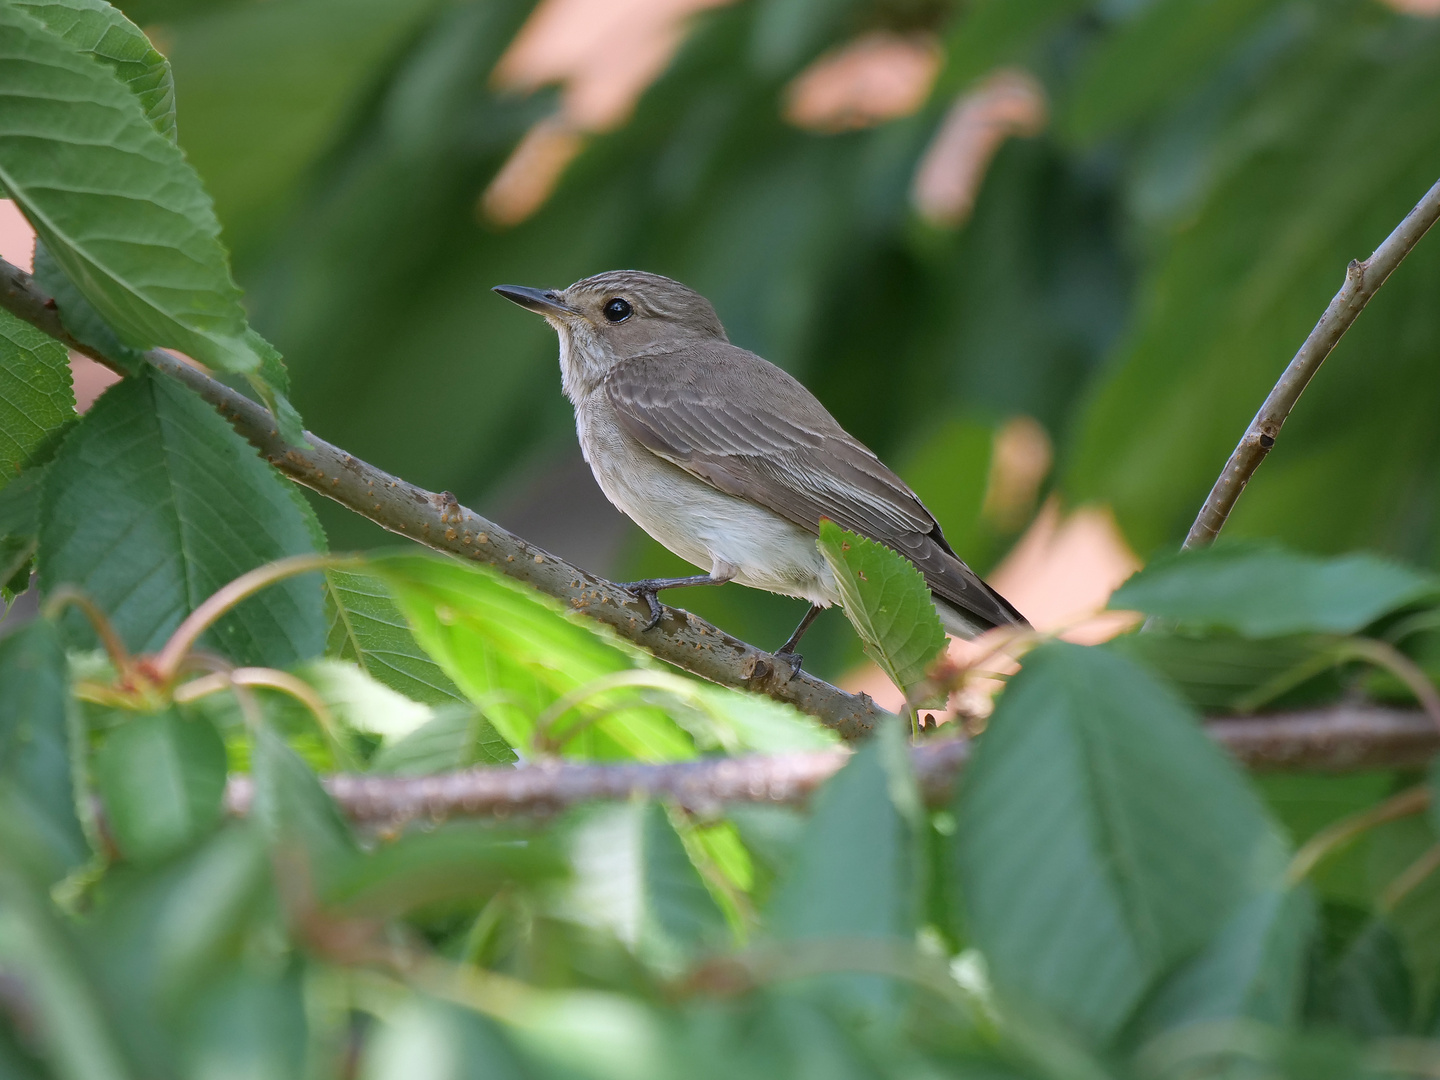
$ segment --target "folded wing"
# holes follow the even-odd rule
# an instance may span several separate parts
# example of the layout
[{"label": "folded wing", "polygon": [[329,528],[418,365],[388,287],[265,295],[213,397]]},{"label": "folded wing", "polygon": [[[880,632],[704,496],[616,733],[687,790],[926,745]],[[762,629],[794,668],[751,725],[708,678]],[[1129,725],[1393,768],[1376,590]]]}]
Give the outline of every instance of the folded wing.
[{"label": "folded wing", "polygon": [[920,569],[935,595],[989,625],[1025,624],[1022,616],[967,567],[950,548],[934,518],[905,483],[843,429],[804,385],[762,358],[723,341],[690,346],[680,352],[644,354],[619,363],[606,378],[605,391],[624,429],[643,446],[720,490],[756,503],[817,535],[821,517],[901,552]]}]

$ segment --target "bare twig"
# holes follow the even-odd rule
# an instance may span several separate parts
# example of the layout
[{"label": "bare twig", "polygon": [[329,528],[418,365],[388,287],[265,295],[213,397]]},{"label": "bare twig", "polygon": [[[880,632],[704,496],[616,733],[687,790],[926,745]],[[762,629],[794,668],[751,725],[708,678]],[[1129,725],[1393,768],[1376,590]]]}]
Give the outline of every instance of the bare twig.
[{"label": "bare twig", "polygon": [[1440,181],[1436,183],[1367,260],[1350,262],[1345,282],[1269,394],[1222,471],[1191,528],[1183,546],[1187,549],[1210,545],[1219,534],[1248,481],[1274,445],[1284,423],[1311,378],[1379,288],[1440,216]]},{"label": "bare twig", "polygon": [[[394,532],[439,550],[482,562],[569,604],[573,609],[605,623],[665,661],[710,681],[761,693],[813,715],[846,739],[858,739],[892,716],[863,694],[854,696],[804,672],[792,676],[789,663],[728,634],[684,610],[666,607],[659,627],[646,633],[647,607],[618,586],[559,559],[462,506],[448,493],[432,493],[393,476],[306,432],[309,447],[292,446],[280,438],[274,419],[262,406],[166,351],[152,349],[144,358],[156,368],[188,386],[213,406],[282,473]],[[54,303],[23,270],[0,259],[0,306],[80,353],[114,368],[112,361],[66,332]]]},{"label": "bare twig", "polygon": [[[714,816],[730,803],[799,804],[845,763],[849,752],[840,751],[716,758],[665,764],[595,764],[550,762],[518,767],[482,767],[432,776],[334,775],[324,783],[346,814],[357,823],[395,825],[416,819],[549,813],[589,801],[624,800],[637,796],[672,800],[699,816]],[[1284,769],[1339,771],[1423,764],[1440,749],[1440,734],[1423,712],[1343,705],[1323,710],[1210,720],[1206,730],[1242,764],[1257,771]],[[933,741],[912,750],[917,777],[927,803],[934,808],[948,803],[956,776],[970,755],[967,739]],[[227,791],[227,805],[234,814],[247,813],[253,794],[249,776],[233,776]]]}]

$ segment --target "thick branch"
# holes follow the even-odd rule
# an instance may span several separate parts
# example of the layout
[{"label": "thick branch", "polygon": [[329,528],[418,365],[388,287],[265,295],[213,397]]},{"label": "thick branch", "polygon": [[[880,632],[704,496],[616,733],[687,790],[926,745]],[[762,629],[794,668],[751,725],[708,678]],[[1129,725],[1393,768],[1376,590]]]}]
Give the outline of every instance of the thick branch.
[{"label": "thick branch", "polygon": [[[788,662],[755,648],[683,610],[666,607],[660,625],[651,632],[640,631],[648,619],[645,605],[617,586],[553,556],[459,504],[449,493],[431,493],[370,465],[307,432],[309,448],[294,447],[280,438],[271,414],[260,405],[167,352],[153,349],[145,358],[158,369],[184,383],[219,410],[234,427],[285,475],[395,532],[433,548],[487,564],[569,604],[575,610],[599,620],[667,662],[716,683],[759,692],[812,714],[847,740],[863,737],[878,723],[894,718],[865,695],[851,695],[804,672],[792,677]],[[109,366],[114,365],[98,351],[76,340],[63,326],[53,302],[24,271],[0,259],[0,305],[76,351]]]},{"label": "thick branch", "polygon": [[1274,445],[1284,423],[1311,378],[1379,288],[1440,215],[1440,181],[1438,181],[1368,259],[1349,263],[1345,282],[1277,382],[1225,466],[1191,528],[1183,546],[1188,549],[1210,545],[1219,534],[1245,486]]},{"label": "thick branch", "polygon": [[[345,813],[356,823],[393,826],[410,820],[470,816],[502,816],[553,812],[584,802],[642,797],[670,799],[700,815],[711,816],[733,803],[799,804],[842,766],[849,755],[844,751],[708,759],[668,764],[605,764],[549,763],[510,768],[485,767],[425,777],[335,775],[324,782]],[[1440,732],[1423,712],[1367,706],[1342,705],[1313,711],[1208,720],[1207,731],[1242,764],[1256,771],[1299,770],[1338,772],[1424,765],[1440,748]],[[948,803],[957,774],[969,756],[968,740],[931,741],[912,751],[916,772],[927,803],[936,808]],[[228,784],[227,804],[232,814],[247,812],[253,793],[249,777],[235,775]]]}]

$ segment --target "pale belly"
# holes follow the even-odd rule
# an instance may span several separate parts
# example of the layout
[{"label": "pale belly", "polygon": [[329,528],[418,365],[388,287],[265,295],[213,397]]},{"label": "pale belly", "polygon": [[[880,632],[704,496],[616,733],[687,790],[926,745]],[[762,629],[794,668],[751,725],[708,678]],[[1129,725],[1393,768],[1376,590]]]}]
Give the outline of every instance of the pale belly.
[{"label": "pale belly", "polygon": [[610,406],[602,400],[576,409],[577,431],[582,451],[606,497],[667,549],[712,575],[771,592],[802,598],[826,606],[840,602],[831,571],[818,551],[814,535],[766,509],[714,489],[678,467],[654,455],[627,436],[604,413]]}]

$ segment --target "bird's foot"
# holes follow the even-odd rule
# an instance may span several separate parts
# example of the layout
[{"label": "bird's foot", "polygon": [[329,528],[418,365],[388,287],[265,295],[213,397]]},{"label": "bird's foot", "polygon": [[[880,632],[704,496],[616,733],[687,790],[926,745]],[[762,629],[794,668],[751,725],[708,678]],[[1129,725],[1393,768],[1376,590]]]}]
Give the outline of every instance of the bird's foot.
[{"label": "bird's foot", "polygon": [[799,675],[802,668],[803,656],[792,649],[782,648],[774,654],[777,659],[782,659],[788,663],[792,679]]},{"label": "bird's foot", "polygon": [[655,582],[650,580],[643,580],[629,583],[620,583],[619,587],[623,589],[638,600],[642,601],[647,605],[649,616],[648,621],[641,628],[641,632],[647,632],[655,628],[660,622],[663,615],[663,608],[658,599],[658,588]]}]

